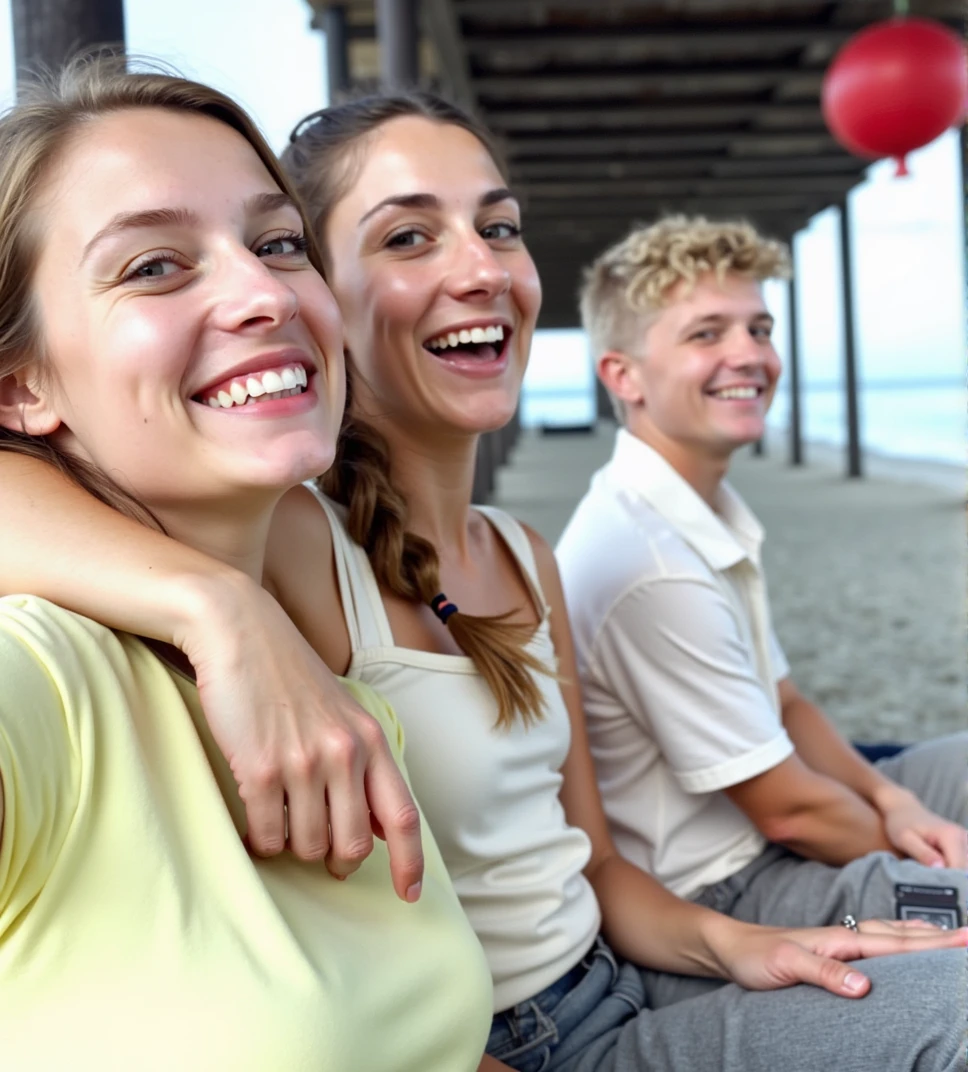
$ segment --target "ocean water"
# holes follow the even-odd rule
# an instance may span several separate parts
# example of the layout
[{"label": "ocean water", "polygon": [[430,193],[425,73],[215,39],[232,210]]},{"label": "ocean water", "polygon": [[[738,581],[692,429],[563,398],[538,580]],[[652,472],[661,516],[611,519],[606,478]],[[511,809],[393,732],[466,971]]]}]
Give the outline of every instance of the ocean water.
[{"label": "ocean water", "polygon": [[[861,439],[864,448],[884,455],[962,465],[968,461],[968,390],[963,382],[927,382],[864,384],[859,396]],[[801,417],[804,440],[839,445],[846,443],[846,414],[843,387],[838,385],[817,385],[804,389],[801,402]],[[778,391],[768,422],[772,427],[786,427],[788,418],[789,398],[787,391]]]},{"label": "ocean water", "polygon": [[[862,447],[884,455],[964,466],[968,460],[968,388],[958,381],[864,384],[859,399]],[[548,380],[538,383],[526,383],[522,401],[522,423],[526,426],[570,426],[586,424],[595,419],[594,385],[585,377],[584,382],[556,383]],[[846,442],[845,400],[842,386],[828,384],[805,387],[800,400],[804,440],[840,446]],[[782,388],[777,394],[768,421],[773,428],[787,427],[790,397]]]}]

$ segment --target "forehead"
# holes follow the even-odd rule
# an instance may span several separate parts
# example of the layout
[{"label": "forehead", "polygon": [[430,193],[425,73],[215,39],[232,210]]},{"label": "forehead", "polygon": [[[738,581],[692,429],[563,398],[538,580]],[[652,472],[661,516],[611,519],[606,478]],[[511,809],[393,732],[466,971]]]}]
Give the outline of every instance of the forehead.
[{"label": "forehead", "polygon": [[254,149],[239,132],[210,117],[155,108],[126,109],[92,120],[80,128],[47,177],[37,205],[45,213],[70,218],[78,230],[94,230],[103,223],[103,215],[190,203],[197,208],[206,201],[227,203],[248,192],[276,191],[277,186]]},{"label": "forehead", "polygon": [[357,205],[374,204],[387,197],[408,193],[432,193],[442,198],[466,195],[476,198],[482,190],[504,185],[504,180],[488,150],[474,134],[457,125],[415,116],[394,118],[383,124],[366,139],[357,163],[358,173],[345,201],[353,200]]},{"label": "forehead", "polygon": [[666,292],[665,300],[656,320],[676,323],[708,316],[745,317],[766,313],[761,284],[757,280],[737,273],[728,273],[721,279],[711,272],[706,272],[693,283],[682,279]]}]

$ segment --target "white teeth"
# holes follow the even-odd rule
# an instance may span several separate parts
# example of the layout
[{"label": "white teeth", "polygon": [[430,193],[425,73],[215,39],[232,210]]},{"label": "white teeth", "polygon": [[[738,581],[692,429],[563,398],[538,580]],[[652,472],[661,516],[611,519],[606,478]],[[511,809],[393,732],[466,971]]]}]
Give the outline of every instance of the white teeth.
[{"label": "white teeth", "polygon": [[235,406],[252,404],[256,399],[284,397],[301,394],[308,385],[308,373],[301,365],[284,368],[279,372],[271,371],[261,374],[261,377],[249,376],[244,383],[238,380],[232,382],[227,389],[222,389],[206,400],[208,405],[213,408],[229,408]]},{"label": "white teeth", "polygon": [[432,350],[439,351],[460,345],[494,343],[499,343],[503,341],[505,334],[503,326],[497,325],[482,327],[475,327],[454,332],[431,339],[425,345]]},{"label": "white teeth", "polygon": [[756,398],[758,394],[758,389],[754,387],[737,387],[724,389],[714,392],[719,397],[725,399],[749,400]]}]

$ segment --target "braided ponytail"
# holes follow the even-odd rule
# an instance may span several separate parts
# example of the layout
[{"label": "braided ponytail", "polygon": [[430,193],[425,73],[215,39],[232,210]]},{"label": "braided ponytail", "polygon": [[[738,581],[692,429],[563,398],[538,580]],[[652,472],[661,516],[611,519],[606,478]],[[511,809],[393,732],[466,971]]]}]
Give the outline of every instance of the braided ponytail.
[{"label": "braided ponytail", "polygon": [[[438,554],[431,542],[406,530],[407,504],[389,478],[390,456],[387,442],[379,432],[356,417],[348,416],[340,433],[334,466],[317,481],[323,493],[348,508],[347,527],[352,539],[365,549],[379,584],[409,602],[430,604],[440,591]],[[458,645],[471,659],[498,702],[497,727],[510,728],[517,713],[527,726],[543,716],[543,699],[534,675],[550,673],[548,668],[526,648],[535,630],[531,625],[507,621],[511,613],[494,616],[476,616],[457,611],[449,614],[446,624]]]}]

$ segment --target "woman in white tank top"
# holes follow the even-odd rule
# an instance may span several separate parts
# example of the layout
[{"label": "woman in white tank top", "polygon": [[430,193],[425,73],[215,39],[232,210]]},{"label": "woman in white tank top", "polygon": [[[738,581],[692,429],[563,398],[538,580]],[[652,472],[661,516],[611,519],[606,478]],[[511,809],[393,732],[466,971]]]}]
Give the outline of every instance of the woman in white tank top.
[{"label": "woman in white tank top", "polygon": [[[461,900],[488,956],[495,982],[496,1014],[485,1069],[705,1070],[839,1067],[907,1070],[916,1051],[919,1070],[958,1068],[963,972],[964,935],[903,934],[877,920],[858,933],[836,928],[784,932],[746,925],[677,898],[617,854],[607,830],[587,745],[568,622],[553,556],[546,542],[499,511],[470,507],[477,438],[509,420],[516,407],[541,298],[537,276],[520,234],[520,213],[484,131],[460,113],[429,98],[380,98],[327,109],[299,127],[283,161],[305,196],[325,254],[327,277],[343,313],[352,385],[351,418],[326,485],[331,501],[303,488],[287,497],[272,524],[267,581],[306,638],[335,671],[366,681],[387,694],[406,730],[408,770]],[[112,622],[111,591],[138,555],[177,576],[179,550],[125,528],[123,563],[80,534],[99,579],[84,594]],[[706,995],[659,1010],[645,1009],[642,966],[713,979]],[[868,999],[869,981],[848,960],[919,949],[924,955],[873,961],[864,969],[878,984]],[[109,522],[93,504],[76,505],[89,530],[107,531]],[[138,630],[161,632],[158,610],[145,609]],[[255,642],[284,651],[276,634],[253,641],[253,663],[266,658]],[[914,996],[931,1006],[925,1016],[905,1016]],[[332,802],[331,823],[339,824],[343,800]]]}]

